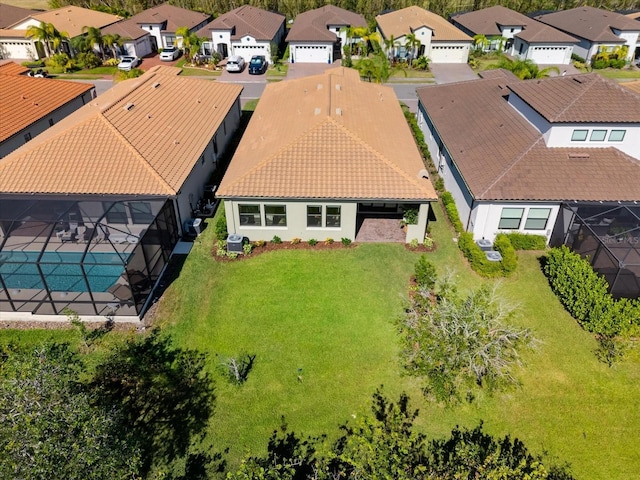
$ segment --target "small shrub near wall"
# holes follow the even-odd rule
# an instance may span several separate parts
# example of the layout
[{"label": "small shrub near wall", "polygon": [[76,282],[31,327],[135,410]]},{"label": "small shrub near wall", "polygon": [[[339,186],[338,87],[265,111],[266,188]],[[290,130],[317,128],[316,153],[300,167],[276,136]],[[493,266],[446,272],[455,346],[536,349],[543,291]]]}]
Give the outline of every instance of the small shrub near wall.
[{"label": "small shrub near wall", "polygon": [[485,277],[492,278],[509,275],[515,271],[517,267],[517,256],[515,250],[506,235],[498,235],[494,243],[494,247],[502,256],[502,261],[498,262],[494,262],[487,260],[485,252],[476,244],[473,238],[473,234],[469,232],[465,232],[460,235],[458,242],[458,246],[470,263],[471,268],[477,273]]},{"label": "small shrub near wall", "polygon": [[515,250],[544,250],[546,247],[547,238],[543,235],[526,234],[517,232],[511,232],[513,233],[503,234],[507,236]]},{"label": "small shrub near wall", "polygon": [[453,197],[451,193],[447,191],[442,193],[441,198],[446,212],[453,226],[456,233],[460,234],[464,232],[464,228],[460,220],[458,211]]},{"label": "small shrub near wall", "polygon": [[507,276],[514,272],[517,267],[517,254],[507,235],[503,234],[498,234],[494,242],[494,247],[496,251],[500,252],[502,259],[500,263],[502,268],[503,274]]}]

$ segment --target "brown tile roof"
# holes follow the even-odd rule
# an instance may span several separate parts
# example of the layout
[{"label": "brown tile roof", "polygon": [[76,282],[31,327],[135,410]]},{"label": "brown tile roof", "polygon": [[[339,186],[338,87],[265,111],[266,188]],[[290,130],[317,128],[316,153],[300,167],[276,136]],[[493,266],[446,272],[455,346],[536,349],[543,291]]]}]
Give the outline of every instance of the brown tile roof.
[{"label": "brown tile roof", "polygon": [[465,13],[452,16],[451,20],[461,25],[475,34],[482,34],[488,37],[490,36],[501,35],[500,26],[520,26],[525,27],[523,31],[515,35],[529,43],[577,43],[576,39],[552,27],[546,25],[517,12],[497,4],[496,6],[491,7],[472,12]]},{"label": "brown tile roof", "polygon": [[633,91],[638,94],[640,94],[640,80],[636,80],[636,81],[625,82],[620,84],[622,86]]},{"label": "brown tile roof", "polygon": [[[640,162],[614,148],[547,148],[541,133],[534,127],[508,103],[507,96],[510,90],[504,86],[506,80],[497,78],[423,87],[417,90],[418,96],[474,198],[481,200],[576,200],[591,201],[640,200]],[[511,88],[524,83],[537,83],[539,80],[514,80],[507,85]]]},{"label": "brown tile roof", "polygon": [[478,77],[485,79],[501,79],[505,82],[510,81],[517,80],[518,78],[514,73],[504,69],[498,68],[496,69],[491,69],[485,70],[478,72]]},{"label": "brown tile roof", "polygon": [[627,17],[635,20],[640,20],[640,12],[635,12],[627,14],[626,15]]},{"label": "brown tile roof", "polygon": [[324,7],[304,12],[297,16],[286,38],[286,42],[297,41],[310,41],[331,42],[336,40],[337,36],[326,28],[329,25],[359,27],[366,27],[367,23],[363,16],[332,5],[325,5]]},{"label": "brown tile roof", "polygon": [[129,39],[136,40],[150,34],[149,32],[143,29],[134,21],[130,19],[126,19],[106,27],[101,30],[102,35],[110,34],[111,35],[120,35],[124,39]]},{"label": "brown tile roof", "polygon": [[399,10],[376,16],[376,21],[381,31],[385,38],[389,38],[393,35],[396,38],[406,35],[421,27],[425,26],[433,31],[433,35],[432,42],[445,41],[470,41],[473,39],[443,18],[436,14],[417,6],[410,6]]},{"label": "brown tile roof", "polygon": [[218,196],[225,198],[251,197],[274,198],[374,199],[421,200],[436,199],[436,194],[429,180],[419,177],[424,165],[393,90],[389,87],[361,82],[355,69],[336,68],[319,75],[267,85],[253,116],[218,190]]},{"label": "brown tile roof", "polygon": [[555,123],[567,122],[596,123],[605,122],[640,123],[640,96],[632,93],[615,82],[606,79],[595,73],[589,74],[553,77],[549,79],[510,84],[509,88],[541,115],[550,122]]},{"label": "brown tile roof", "polygon": [[206,147],[242,91],[242,86],[177,76],[172,68],[167,70],[160,66],[150,70],[141,77],[120,83],[0,161],[0,192],[23,193],[176,195]]},{"label": "brown tile roof", "polygon": [[285,20],[285,16],[248,5],[244,5],[222,15],[218,17],[197,32],[199,36],[211,37],[211,30],[235,30],[231,38],[235,40],[243,37],[248,34],[257,40],[268,41],[273,39],[279,30]]},{"label": "brown tile roof", "polygon": [[66,6],[57,9],[31,15],[30,17],[44,23],[51,23],[61,32],[65,32],[72,38],[83,34],[83,27],[88,26],[102,28],[118,21],[122,18],[121,17],[89,9],[73,6]]},{"label": "brown tile roof", "polygon": [[568,33],[585,39],[594,42],[624,43],[624,41],[613,33],[612,28],[624,31],[640,31],[640,24],[633,20],[618,13],[586,6],[568,10],[539,15],[533,18]]},{"label": "brown tile roof", "polygon": [[0,29],[0,38],[18,38],[22,39],[26,38],[26,30],[8,29]]},{"label": "brown tile roof", "polygon": [[93,88],[93,85],[59,80],[40,78],[33,78],[13,73],[5,72],[5,67],[0,69],[0,120],[0,141],[4,141],[59,108]]},{"label": "brown tile roof", "polygon": [[165,3],[143,11],[131,17],[129,20],[139,24],[161,24],[167,22],[162,31],[173,32],[182,27],[188,27],[190,30],[209,20],[212,16],[200,12],[196,12]]},{"label": "brown tile roof", "polygon": [[24,67],[10,60],[0,60],[0,75],[21,75],[28,72],[30,68]]},{"label": "brown tile roof", "polygon": [[11,26],[20,21],[33,14],[39,13],[38,11],[19,7],[2,3],[0,3],[0,29],[5,28]]}]

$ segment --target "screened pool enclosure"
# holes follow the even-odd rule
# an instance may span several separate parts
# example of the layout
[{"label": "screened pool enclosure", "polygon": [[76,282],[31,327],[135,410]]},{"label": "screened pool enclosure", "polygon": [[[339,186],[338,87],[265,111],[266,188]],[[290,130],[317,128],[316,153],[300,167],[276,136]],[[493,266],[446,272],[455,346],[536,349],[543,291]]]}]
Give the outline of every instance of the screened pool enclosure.
[{"label": "screened pool enclosure", "polygon": [[60,315],[69,309],[80,315],[119,316],[138,316],[142,314],[151,293],[178,240],[178,230],[172,201],[165,198],[124,198],[98,197],[94,199],[44,198],[0,196],[0,312],[21,312],[42,315]]}]

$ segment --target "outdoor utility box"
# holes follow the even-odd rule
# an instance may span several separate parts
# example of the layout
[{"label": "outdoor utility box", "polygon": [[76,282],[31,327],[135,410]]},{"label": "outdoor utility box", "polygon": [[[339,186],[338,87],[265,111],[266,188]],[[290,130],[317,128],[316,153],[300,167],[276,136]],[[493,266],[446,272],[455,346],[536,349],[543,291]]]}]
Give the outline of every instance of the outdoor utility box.
[{"label": "outdoor utility box", "polygon": [[480,239],[476,241],[476,244],[484,251],[491,251],[493,248],[493,244],[490,240],[484,239]]},{"label": "outdoor utility box", "polygon": [[494,262],[498,262],[502,261],[502,257],[500,253],[501,252],[490,250],[492,251],[486,251],[485,254],[488,261]]},{"label": "outdoor utility box", "polygon": [[242,235],[234,234],[230,234],[227,238],[227,252],[243,253],[243,248],[244,238]]},{"label": "outdoor utility box", "polygon": [[201,234],[202,230],[202,219],[198,218],[194,219],[193,218],[193,222],[192,226],[195,233],[195,234],[199,236]]}]

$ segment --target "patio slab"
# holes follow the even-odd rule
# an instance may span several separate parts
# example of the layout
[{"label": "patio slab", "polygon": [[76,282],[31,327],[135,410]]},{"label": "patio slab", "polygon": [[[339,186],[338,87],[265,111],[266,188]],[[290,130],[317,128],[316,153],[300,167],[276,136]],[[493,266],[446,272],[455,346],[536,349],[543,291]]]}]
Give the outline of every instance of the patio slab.
[{"label": "patio slab", "polygon": [[405,243],[406,239],[406,235],[400,224],[399,219],[393,218],[364,218],[356,236],[355,242],[388,242]]}]

